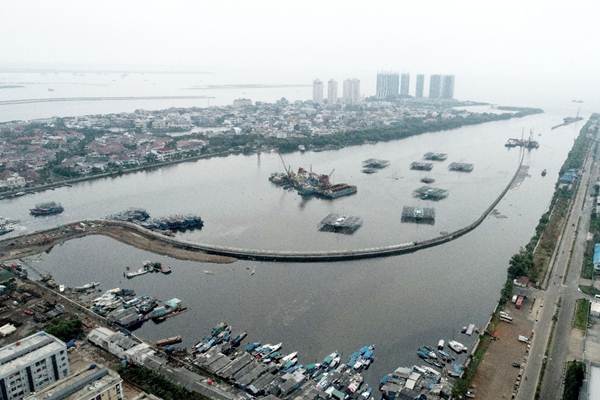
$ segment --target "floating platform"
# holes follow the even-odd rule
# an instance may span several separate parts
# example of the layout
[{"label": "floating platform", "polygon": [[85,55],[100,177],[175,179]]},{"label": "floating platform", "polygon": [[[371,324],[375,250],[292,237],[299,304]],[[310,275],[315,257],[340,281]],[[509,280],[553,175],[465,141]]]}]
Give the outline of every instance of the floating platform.
[{"label": "floating platform", "polygon": [[418,207],[404,206],[402,212],[402,222],[412,222],[421,223],[434,224],[435,220],[435,209],[426,207]]},{"label": "floating platform", "polygon": [[448,190],[437,188],[431,186],[425,185],[415,190],[414,193],[415,197],[418,197],[423,200],[434,200],[436,201],[444,199],[448,196]]},{"label": "floating platform", "polygon": [[453,162],[448,167],[450,171],[467,172],[472,172],[474,168],[474,164],[470,163],[467,163]]},{"label": "floating platform", "polygon": [[377,159],[371,158],[366,160],[362,161],[363,168],[383,169],[384,168],[388,167],[391,163],[387,160]]},{"label": "floating platform", "polygon": [[415,161],[410,164],[410,168],[414,170],[421,170],[428,171],[432,170],[433,166],[433,163],[427,162],[421,162]]},{"label": "floating platform", "polygon": [[511,148],[514,147],[523,147],[529,149],[535,149],[539,148],[539,142],[535,141],[530,138],[529,139],[509,138],[505,144],[505,147]]},{"label": "floating platform", "polygon": [[319,224],[318,230],[326,232],[331,232],[348,234],[352,234],[361,227],[363,222],[361,218],[356,216],[342,216],[338,214],[333,213],[326,216]]},{"label": "floating platform", "polygon": [[376,168],[363,168],[362,171],[362,173],[368,174],[372,174],[377,172],[380,170]]},{"label": "floating platform", "polygon": [[438,153],[432,152],[428,152],[424,154],[424,158],[425,160],[436,161],[445,161],[447,158],[447,154],[445,153]]}]

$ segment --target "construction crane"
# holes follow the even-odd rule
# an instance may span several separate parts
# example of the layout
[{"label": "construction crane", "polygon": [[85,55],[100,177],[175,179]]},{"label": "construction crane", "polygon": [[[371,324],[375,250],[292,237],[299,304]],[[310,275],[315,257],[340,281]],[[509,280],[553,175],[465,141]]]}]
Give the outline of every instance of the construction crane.
[{"label": "construction crane", "polygon": [[278,154],[283,165],[284,169],[284,170],[288,176],[288,178],[291,174],[291,171],[290,173],[291,168],[288,169],[288,168],[285,163],[284,159],[280,152],[278,152]]}]

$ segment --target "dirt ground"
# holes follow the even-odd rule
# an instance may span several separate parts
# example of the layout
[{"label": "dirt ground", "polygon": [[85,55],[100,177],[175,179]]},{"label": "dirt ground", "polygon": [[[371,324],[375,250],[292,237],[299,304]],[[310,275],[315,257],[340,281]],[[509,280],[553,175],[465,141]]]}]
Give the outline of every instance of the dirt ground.
[{"label": "dirt ground", "polygon": [[499,321],[493,334],[499,339],[492,341],[483,359],[480,363],[471,385],[475,388],[476,398],[484,400],[511,399],[518,379],[522,373],[522,368],[513,367],[512,363],[518,363],[522,365],[525,361],[528,345],[518,341],[518,335],[530,336],[533,328],[533,322],[537,309],[534,299],[529,299],[520,310],[516,309],[513,304],[509,304],[504,308],[513,318],[513,323]]},{"label": "dirt ground", "polygon": [[129,245],[145,250],[183,260],[216,263],[232,263],[237,259],[229,257],[209,254],[199,251],[190,251],[175,247],[165,242],[142,235],[130,229],[103,221],[97,221],[84,224],[72,224],[41,233],[34,233],[0,241],[0,261],[17,259],[36,254],[49,251],[55,246],[69,240],[91,235],[104,235]]}]

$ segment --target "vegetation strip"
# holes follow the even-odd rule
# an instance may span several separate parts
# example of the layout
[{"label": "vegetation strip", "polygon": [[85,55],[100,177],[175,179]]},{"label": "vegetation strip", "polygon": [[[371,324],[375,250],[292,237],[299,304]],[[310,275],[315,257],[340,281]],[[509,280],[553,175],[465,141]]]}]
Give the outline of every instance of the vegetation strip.
[{"label": "vegetation strip", "polygon": [[585,299],[577,299],[575,307],[575,312],[574,319],[572,324],[574,328],[579,329],[585,332],[587,328],[591,304],[589,300]]},{"label": "vegetation strip", "polygon": [[567,367],[564,382],[563,400],[578,400],[580,392],[583,382],[585,375],[586,368],[584,363],[580,361],[572,361],[567,363]]},{"label": "vegetation strip", "polygon": [[126,381],[131,383],[146,392],[154,395],[166,400],[178,400],[182,399],[197,400],[206,400],[210,399],[196,392],[191,391],[165,378],[161,375],[147,368],[133,365],[128,365],[125,367],[121,367],[118,371],[122,378]]}]

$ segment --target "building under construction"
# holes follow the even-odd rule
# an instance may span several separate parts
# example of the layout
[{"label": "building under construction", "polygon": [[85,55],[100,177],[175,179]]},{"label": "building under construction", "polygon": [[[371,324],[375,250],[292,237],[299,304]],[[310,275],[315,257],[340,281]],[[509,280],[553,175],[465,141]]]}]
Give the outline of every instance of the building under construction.
[{"label": "building under construction", "polygon": [[415,197],[417,197],[423,200],[432,200],[436,201],[444,199],[448,196],[448,190],[437,188],[431,186],[425,185],[415,190],[414,193]]},{"label": "building under construction", "polygon": [[433,163],[427,162],[421,162],[415,161],[410,164],[410,168],[413,170],[419,170],[428,171],[432,170],[433,166]]},{"label": "building under construction", "polygon": [[445,161],[447,158],[447,154],[445,153],[438,153],[432,152],[428,152],[424,154],[424,158],[425,160],[436,161]]},{"label": "building under construction", "polygon": [[347,234],[352,234],[362,226],[362,220],[360,217],[352,216],[342,216],[338,214],[333,213],[326,216],[319,224],[318,229],[325,232],[331,232]]},{"label": "building under construction", "polygon": [[471,163],[454,162],[449,165],[448,169],[452,171],[465,172],[472,172],[475,166]]},{"label": "building under construction", "polygon": [[426,207],[418,207],[404,206],[402,210],[402,222],[412,222],[419,223],[434,224],[435,220],[435,209]]}]

